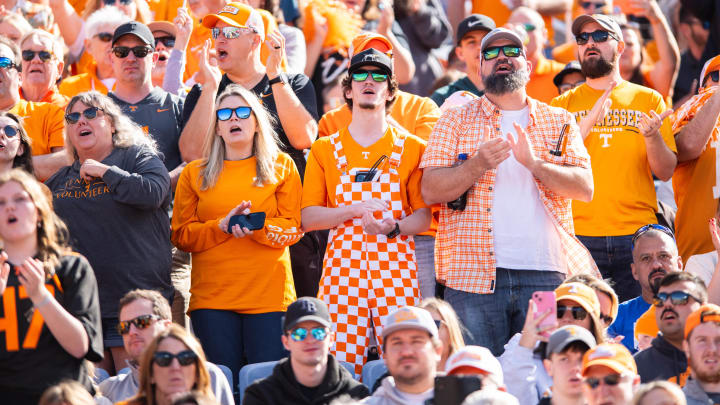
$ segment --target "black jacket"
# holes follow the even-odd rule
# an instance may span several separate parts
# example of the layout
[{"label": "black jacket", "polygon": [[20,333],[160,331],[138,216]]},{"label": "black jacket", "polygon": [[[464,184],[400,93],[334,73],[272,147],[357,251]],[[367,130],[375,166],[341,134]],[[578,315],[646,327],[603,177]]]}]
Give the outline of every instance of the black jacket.
[{"label": "black jacket", "polygon": [[683,351],[677,348],[664,339],[660,333],[652,342],[651,347],[637,353],[634,357],[642,383],[645,383],[657,380],[666,380],[673,378],[671,381],[683,386],[688,365],[686,356]]},{"label": "black jacket", "polygon": [[299,383],[294,376],[289,357],[281,360],[274,368],[273,375],[249,385],[243,396],[242,405],[271,405],[276,404],[281,405],[290,404],[299,405],[303,404],[314,405],[325,405],[337,398],[346,394],[356,399],[362,399],[369,395],[368,388],[354,379],[348,371],[338,363],[334,356],[328,355],[327,371],[325,377],[315,393],[314,398],[305,398]]}]

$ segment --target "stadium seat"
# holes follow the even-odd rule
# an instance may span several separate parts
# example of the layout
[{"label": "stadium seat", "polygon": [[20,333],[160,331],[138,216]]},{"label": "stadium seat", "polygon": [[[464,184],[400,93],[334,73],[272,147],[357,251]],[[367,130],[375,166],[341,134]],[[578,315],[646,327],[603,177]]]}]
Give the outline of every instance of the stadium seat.
[{"label": "stadium seat", "polygon": [[363,367],[362,372],[362,381],[371,391],[377,379],[387,372],[387,368],[383,360],[375,360],[367,362]]},{"label": "stadium seat", "polygon": [[231,370],[226,366],[220,364],[216,364],[216,365],[223,373],[228,381],[230,388],[234,387],[233,382],[233,378]]},{"label": "stadium seat", "polygon": [[274,367],[277,361],[270,361],[261,363],[249,364],[241,368],[239,372],[238,390],[239,390],[239,403],[242,403],[242,399],[245,389],[251,384],[256,381],[271,375]]}]

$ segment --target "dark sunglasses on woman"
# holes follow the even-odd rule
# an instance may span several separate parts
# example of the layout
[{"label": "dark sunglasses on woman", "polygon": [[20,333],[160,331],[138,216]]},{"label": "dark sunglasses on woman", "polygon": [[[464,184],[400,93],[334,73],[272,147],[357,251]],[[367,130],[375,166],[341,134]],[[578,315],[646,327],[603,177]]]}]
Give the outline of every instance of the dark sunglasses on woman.
[{"label": "dark sunglasses on woman", "polygon": [[75,112],[69,113],[65,115],[65,120],[70,124],[75,124],[79,121],[81,114],[87,119],[91,120],[97,117],[98,111],[103,111],[97,107],[90,107],[81,112]]},{"label": "dark sunglasses on woman", "polygon": [[177,358],[180,365],[183,366],[188,366],[195,363],[198,357],[193,351],[189,350],[185,350],[175,354],[168,352],[163,351],[159,351],[153,354],[153,359],[154,363],[161,367],[166,367],[170,366],[174,358]]},{"label": "dark sunglasses on woman", "polygon": [[229,120],[232,116],[233,112],[234,112],[238,119],[246,119],[250,116],[252,109],[248,106],[241,106],[234,108],[223,108],[216,111],[217,118],[221,121],[225,121]]},{"label": "dark sunglasses on woman", "polygon": [[3,127],[2,128],[2,132],[4,133],[7,138],[12,138],[18,135],[19,134],[19,130],[18,128],[11,125],[7,125]]},{"label": "dark sunglasses on woman", "polygon": [[574,320],[582,321],[588,316],[588,312],[584,308],[577,306],[557,306],[557,319],[563,318],[566,311],[571,311],[572,316]]},{"label": "dark sunglasses on woman", "polygon": [[166,48],[173,48],[175,44],[175,38],[171,36],[165,36],[161,37],[155,37],[156,46],[159,43],[163,44]]}]

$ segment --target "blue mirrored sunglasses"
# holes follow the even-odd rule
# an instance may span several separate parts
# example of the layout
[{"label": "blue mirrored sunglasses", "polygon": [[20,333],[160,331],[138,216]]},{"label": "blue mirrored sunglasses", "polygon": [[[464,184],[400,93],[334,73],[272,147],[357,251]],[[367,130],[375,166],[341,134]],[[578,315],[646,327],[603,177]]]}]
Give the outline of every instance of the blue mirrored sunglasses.
[{"label": "blue mirrored sunglasses", "polygon": [[[308,329],[304,328],[297,328],[288,333],[293,341],[299,342],[305,340],[308,334]],[[318,341],[324,341],[328,334],[328,330],[322,327],[318,327],[309,330],[314,339]]]}]

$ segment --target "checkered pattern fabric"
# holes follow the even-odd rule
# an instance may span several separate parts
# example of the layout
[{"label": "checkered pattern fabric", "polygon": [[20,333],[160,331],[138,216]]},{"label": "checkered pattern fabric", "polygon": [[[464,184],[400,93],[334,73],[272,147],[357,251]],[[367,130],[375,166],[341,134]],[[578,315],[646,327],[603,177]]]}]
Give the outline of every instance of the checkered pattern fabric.
[{"label": "checkered pattern fabric", "polygon": [[[495,266],[492,210],[496,169],[485,172],[469,190],[465,211],[454,211],[442,205],[435,248],[435,262],[438,279],[445,279],[447,287],[468,292],[486,294],[495,292]],[[474,155],[480,143],[502,136],[501,129],[501,111],[484,96],[461,107],[447,111],[436,124],[421,162],[420,168],[439,167],[449,167],[456,163],[458,154],[463,153]],[[526,130],[535,155],[552,164],[590,168],[590,159],[573,116],[563,109],[552,107],[528,98],[530,120]],[[536,184],[540,192],[540,198],[559,232],[562,245],[568,264],[566,271],[568,275],[588,272],[599,276],[596,264],[585,247],[575,238],[570,199],[559,196],[536,178]],[[547,151],[555,149],[562,126],[569,124],[563,143],[561,156],[553,156]],[[520,228],[518,232],[528,231]]]},{"label": "checkered pattern fabric", "polygon": [[[367,235],[363,230],[360,218],[355,218],[330,231],[324,264],[324,273],[320,287],[320,296],[328,306],[336,334],[334,354],[338,360],[354,364],[356,374],[359,375],[366,360],[371,337],[370,333],[374,330],[377,342],[381,344],[381,335],[386,316],[395,309],[407,305],[417,305],[420,296],[417,278],[413,238],[403,234],[389,241],[385,235]],[[403,219],[407,214],[403,208],[400,193],[400,179],[397,169],[402,153],[405,136],[401,134],[396,138],[387,173],[380,176],[377,182],[354,182],[352,175],[348,174],[347,162],[337,133],[331,137],[335,150],[336,161],[342,174],[336,192],[337,206],[348,205],[376,198],[389,202],[391,209],[384,212],[382,216]]]}]

